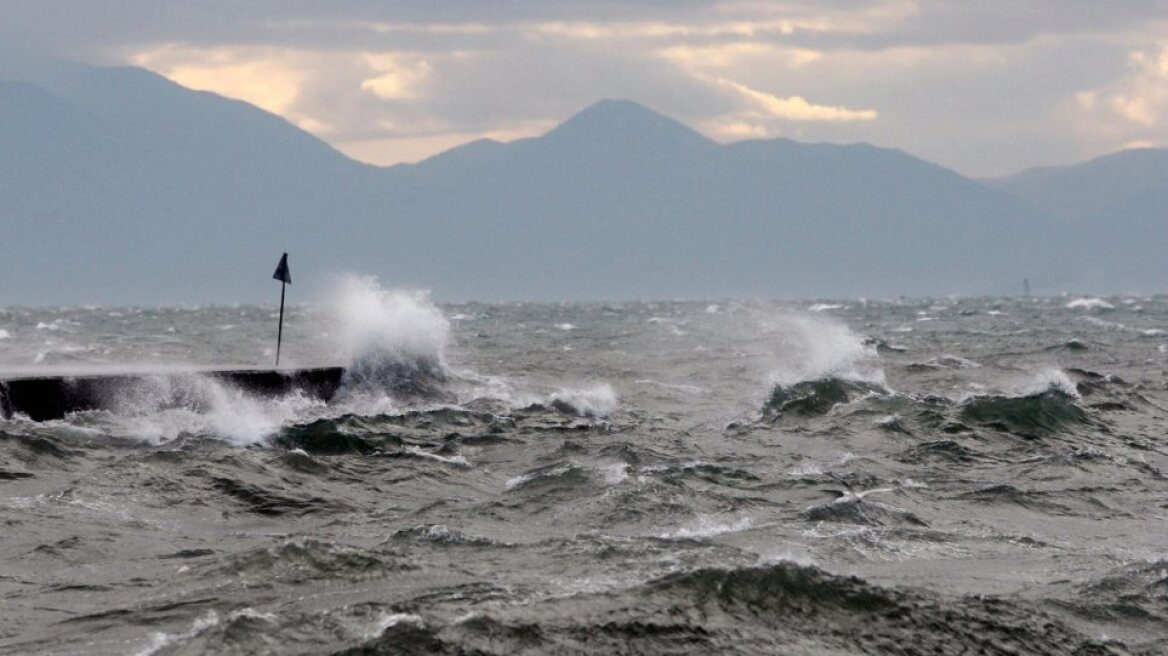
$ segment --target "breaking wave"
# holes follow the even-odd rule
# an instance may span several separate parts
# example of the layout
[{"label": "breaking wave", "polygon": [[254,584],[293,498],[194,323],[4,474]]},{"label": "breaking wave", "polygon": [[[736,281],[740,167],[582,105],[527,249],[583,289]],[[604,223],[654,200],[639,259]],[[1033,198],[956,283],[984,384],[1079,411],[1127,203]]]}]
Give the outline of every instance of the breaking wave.
[{"label": "breaking wave", "polygon": [[405,400],[426,399],[451,399],[443,385],[452,377],[445,358],[450,339],[450,323],[424,293],[385,290],[371,277],[347,276],[341,281],[333,307],[340,322],[340,338],[347,363],[339,397],[340,403],[394,406]]},{"label": "breaking wave", "polygon": [[884,386],[886,377],[879,365],[877,349],[842,323],[823,316],[790,315],[771,320],[766,327],[776,336],[775,354],[778,360],[777,366],[770,372],[769,381],[773,386],[791,386],[806,381],[833,379]]}]

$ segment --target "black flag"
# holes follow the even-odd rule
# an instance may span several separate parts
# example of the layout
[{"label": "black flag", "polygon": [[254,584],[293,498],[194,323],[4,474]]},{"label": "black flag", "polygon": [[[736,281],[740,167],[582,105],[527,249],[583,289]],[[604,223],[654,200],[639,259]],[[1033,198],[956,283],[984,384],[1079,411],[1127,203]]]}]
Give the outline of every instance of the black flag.
[{"label": "black flag", "polygon": [[284,253],[273,276],[274,279],[279,280],[287,284],[292,284],[288,262],[288,257],[287,253]]}]

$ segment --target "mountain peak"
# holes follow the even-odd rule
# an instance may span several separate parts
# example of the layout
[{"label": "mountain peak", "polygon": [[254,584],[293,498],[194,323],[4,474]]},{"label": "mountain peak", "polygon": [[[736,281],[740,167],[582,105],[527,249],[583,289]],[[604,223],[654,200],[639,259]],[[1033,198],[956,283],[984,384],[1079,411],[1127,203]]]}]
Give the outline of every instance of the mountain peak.
[{"label": "mountain peak", "polygon": [[656,142],[664,142],[712,144],[710,140],[678,121],[630,100],[622,99],[605,99],[597,102],[571,117],[548,133],[546,137],[555,140],[579,141]]}]

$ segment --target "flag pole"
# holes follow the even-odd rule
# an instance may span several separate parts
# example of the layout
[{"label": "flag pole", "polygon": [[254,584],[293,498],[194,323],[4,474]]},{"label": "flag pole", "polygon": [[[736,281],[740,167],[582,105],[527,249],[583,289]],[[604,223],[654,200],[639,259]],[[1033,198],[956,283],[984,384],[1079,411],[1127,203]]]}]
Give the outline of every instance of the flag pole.
[{"label": "flag pole", "polygon": [[275,365],[279,366],[280,355],[282,343],[282,332],[285,300],[286,282],[281,281],[281,298],[279,318],[278,339]]},{"label": "flag pole", "polygon": [[281,295],[277,346],[276,357],[276,366],[279,366],[280,355],[282,344],[282,332],[284,316],[286,285],[291,283],[291,278],[288,263],[288,255],[285,251],[282,256],[275,272],[273,278],[281,281]]}]

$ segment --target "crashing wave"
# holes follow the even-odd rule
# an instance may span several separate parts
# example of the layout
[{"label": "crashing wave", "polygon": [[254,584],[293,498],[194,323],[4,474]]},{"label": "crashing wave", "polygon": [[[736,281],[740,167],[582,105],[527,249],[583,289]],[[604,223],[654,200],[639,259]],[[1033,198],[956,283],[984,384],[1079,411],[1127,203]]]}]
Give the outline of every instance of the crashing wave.
[{"label": "crashing wave", "polygon": [[608,417],[617,410],[619,404],[617,396],[610,384],[599,384],[589,388],[563,389],[551,394],[549,398],[549,405],[554,409],[565,414],[575,415],[582,417]]},{"label": "crashing wave", "polygon": [[340,323],[339,330],[348,362],[337,400],[341,403],[355,404],[372,399],[387,398],[397,402],[418,400],[453,401],[453,395],[445,388],[452,376],[445,360],[445,352],[450,340],[450,323],[424,293],[383,290],[374,279],[351,276],[343,279],[335,304]]},{"label": "crashing wave", "polygon": [[766,327],[775,334],[777,363],[770,373],[769,380],[773,386],[791,386],[801,382],[832,378],[884,385],[884,371],[879,367],[877,347],[854,333],[845,325],[828,317],[795,315],[779,317]]}]

